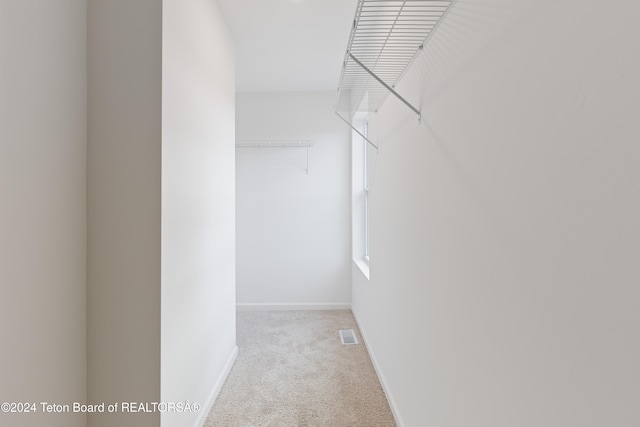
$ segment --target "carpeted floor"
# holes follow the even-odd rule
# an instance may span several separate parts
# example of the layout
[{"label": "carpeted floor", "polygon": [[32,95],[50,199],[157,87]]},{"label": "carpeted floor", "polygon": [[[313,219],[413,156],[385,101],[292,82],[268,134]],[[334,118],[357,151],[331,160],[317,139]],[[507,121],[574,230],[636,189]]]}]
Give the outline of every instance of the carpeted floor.
[{"label": "carpeted floor", "polygon": [[[238,312],[237,324],[238,358],[205,423],[204,427],[275,427],[350,426],[379,427],[396,426],[393,417],[351,312],[346,310],[326,311],[266,311]],[[355,329],[358,341],[358,345],[341,345],[338,329]]]}]

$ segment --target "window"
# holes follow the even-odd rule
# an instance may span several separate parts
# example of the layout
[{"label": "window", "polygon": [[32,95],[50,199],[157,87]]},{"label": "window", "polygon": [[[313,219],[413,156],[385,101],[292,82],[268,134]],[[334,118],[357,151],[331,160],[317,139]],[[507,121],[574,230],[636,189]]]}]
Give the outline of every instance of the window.
[{"label": "window", "polygon": [[[364,259],[369,262],[369,153],[368,155],[369,145],[365,139],[363,142],[363,187],[364,207],[363,211],[364,219],[363,217],[364,229]],[[368,121],[365,119],[364,126],[364,137],[368,139]]]},{"label": "window", "polygon": [[354,130],[352,134],[352,240],[353,260],[365,276],[369,279],[370,244],[370,181],[375,163],[375,152],[373,147],[367,140],[371,134],[375,133],[375,124],[370,121],[369,113],[357,113],[353,119]]}]

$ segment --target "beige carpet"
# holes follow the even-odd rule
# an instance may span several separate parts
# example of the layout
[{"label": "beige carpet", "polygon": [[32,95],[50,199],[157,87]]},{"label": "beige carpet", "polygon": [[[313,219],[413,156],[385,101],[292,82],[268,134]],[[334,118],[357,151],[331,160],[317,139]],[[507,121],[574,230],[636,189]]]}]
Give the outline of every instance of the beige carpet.
[{"label": "beige carpet", "polygon": [[[346,310],[326,311],[270,311],[238,312],[237,324],[238,358],[205,423],[205,427],[235,426],[239,427],[262,426],[278,427],[299,426],[323,426],[332,427],[347,426],[384,427],[396,425],[386,399],[358,330],[351,312]],[[354,329],[359,342],[357,345],[341,345],[338,329]]]}]

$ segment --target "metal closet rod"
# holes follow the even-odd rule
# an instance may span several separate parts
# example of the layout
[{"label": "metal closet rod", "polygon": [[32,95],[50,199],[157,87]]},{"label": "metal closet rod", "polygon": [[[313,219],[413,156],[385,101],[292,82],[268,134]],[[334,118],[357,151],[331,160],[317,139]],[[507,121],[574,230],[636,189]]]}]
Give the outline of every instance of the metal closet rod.
[{"label": "metal closet rod", "polygon": [[270,140],[240,140],[236,141],[236,148],[306,148],[306,174],[309,175],[309,148],[313,146],[313,140]]},{"label": "metal closet rod", "polygon": [[240,140],[236,141],[236,148],[268,148],[272,147],[289,148],[306,148],[313,147],[313,140],[276,140],[266,139],[264,140]]}]

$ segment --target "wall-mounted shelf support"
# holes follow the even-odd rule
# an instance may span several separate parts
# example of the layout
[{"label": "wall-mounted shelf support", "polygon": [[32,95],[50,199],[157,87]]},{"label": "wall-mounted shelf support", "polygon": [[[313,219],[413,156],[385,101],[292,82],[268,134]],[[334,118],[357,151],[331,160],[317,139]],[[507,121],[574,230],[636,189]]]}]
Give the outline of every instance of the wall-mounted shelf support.
[{"label": "wall-mounted shelf support", "polygon": [[315,145],[312,140],[241,140],[236,141],[236,148],[306,148],[306,174],[309,175],[309,149]]},{"label": "wall-mounted shelf support", "polygon": [[390,86],[386,83],[372,71],[367,67],[352,54],[349,52],[348,54],[351,59],[370,75],[391,93],[397,97],[401,101],[413,111],[417,114],[418,118],[419,124],[421,120],[421,112],[416,108],[412,105],[404,98],[399,94]]},{"label": "wall-mounted shelf support", "polygon": [[341,115],[337,112],[336,111],[336,115],[342,120],[349,126],[350,126],[352,130],[359,134],[360,136],[377,150],[378,150],[378,146],[365,136],[363,132],[361,132],[358,128],[354,126],[347,120]]}]

